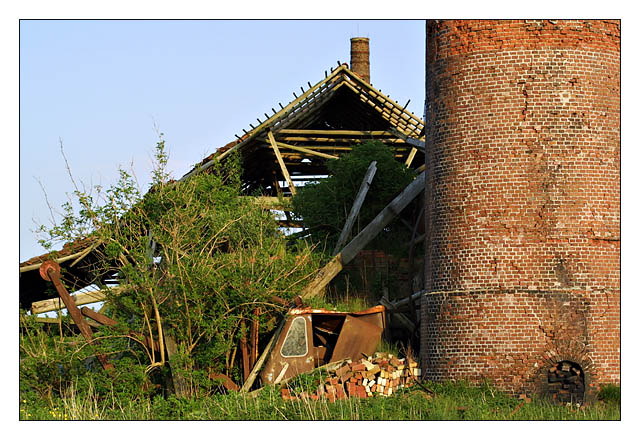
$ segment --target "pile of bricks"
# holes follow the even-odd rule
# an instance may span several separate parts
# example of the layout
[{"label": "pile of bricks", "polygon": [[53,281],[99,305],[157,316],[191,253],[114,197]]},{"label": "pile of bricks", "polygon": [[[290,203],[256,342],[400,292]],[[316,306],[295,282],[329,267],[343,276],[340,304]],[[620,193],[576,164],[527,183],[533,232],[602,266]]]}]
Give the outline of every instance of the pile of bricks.
[{"label": "pile of bricks", "polygon": [[569,362],[560,362],[548,370],[548,382],[547,387],[554,401],[565,403],[582,403],[585,389],[584,384],[584,375],[580,368],[576,365]]},{"label": "pile of bricks", "polygon": [[383,353],[375,353],[375,355],[366,357],[354,362],[346,359],[342,366],[328,373],[323,383],[319,384],[315,393],[302,392],[298,395],[291,395],[291,391],[285,387],[280,391],[284,400],[292,400],[308,398],[314,400],[325,398],[332,402],[336,400],[352,397],[365,398],[374,396],[390,396],[399,389],[412,386],[417,378],[422,374],[417,362],[410,358],[397,358],[393,354]]}]

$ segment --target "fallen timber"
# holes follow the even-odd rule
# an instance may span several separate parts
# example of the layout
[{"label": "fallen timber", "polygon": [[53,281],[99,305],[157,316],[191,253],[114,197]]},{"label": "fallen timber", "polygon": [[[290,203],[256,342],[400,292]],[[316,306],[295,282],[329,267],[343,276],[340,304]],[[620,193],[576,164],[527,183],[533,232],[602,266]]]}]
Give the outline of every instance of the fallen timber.
[{"label": "fallen timber", "polygon": [[425,172],[423,172],[412,182],[392,201],[354,238],[336,255],[321,269],[317,275],[305,288],[302,295],[303,299],[313,297],[321,294],[328,283],[342,270],[343,266],[349,262],[385,227],[414,199],[424,190],[425,180]]}]

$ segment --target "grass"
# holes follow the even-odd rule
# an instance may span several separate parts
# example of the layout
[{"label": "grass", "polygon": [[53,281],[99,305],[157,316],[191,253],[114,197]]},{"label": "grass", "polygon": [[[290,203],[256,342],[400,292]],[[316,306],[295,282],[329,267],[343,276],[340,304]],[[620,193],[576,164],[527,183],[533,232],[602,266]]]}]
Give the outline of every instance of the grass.
[{"label": "grass", "polygon": [[[365,420],[620,420],[619,387],[608,387],[600,400],[584,407],[555,405],[535,398],[529,403],[507,396],[488,385],[473,387],[463,383],[451,383],[443,384],[429,383],[428,387],[436,392],[432,398],[418,387],[404,390],[391,397],[352,398],[331,403],[325,400],[308,400],[284,401],[276,387],[268,387],[255,398],[243,394],[233,393],[197,399],[182,399],[161,397],[125,400],[112,396],[99,398],[92,389],[80,391],[71,387],[63,396],[52,398],[48,402],[20,400],[20,420],[346,420],[350,421]],[[300,382],[288,385],[294,390],[301,386]]]}]

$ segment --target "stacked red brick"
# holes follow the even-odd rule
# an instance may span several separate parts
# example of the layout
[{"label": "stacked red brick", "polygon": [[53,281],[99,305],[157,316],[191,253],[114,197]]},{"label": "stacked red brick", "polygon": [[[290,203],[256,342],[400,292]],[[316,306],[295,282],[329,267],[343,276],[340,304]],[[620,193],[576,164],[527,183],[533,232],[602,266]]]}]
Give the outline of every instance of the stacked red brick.
[{"label": "stacked red brick", "polygon": [[373,355],[355,362],[347,359],[342,366],[329,373],[323,383],[319,384],[316,392],[311,394],[304,392],[297,396],[291,394],[288,388],[282,388],[282,397],[288,400],[294,400],[298,398],[308,398],[315,400],[326,397],[330,402],[351,397],[365,398],[375,396],[390,396],[399,389],[412,386],[415,378],[420,378],[421,372],[417,363],[411,359],[397,358],[393,354],[377,353]]},{"label": "stacked red brick", "polygon": [[426,145],[427,157],[425,287],[428,293],[422,300],[421,356],[427,379],[440,380],[465,378],[475,382],[489,378],[502,388],[515,393],[535,391],[551,367],[564,359],[582,366],[587,384],[620,382],[620,21],[515,20],[444,20],[427,22]]}]

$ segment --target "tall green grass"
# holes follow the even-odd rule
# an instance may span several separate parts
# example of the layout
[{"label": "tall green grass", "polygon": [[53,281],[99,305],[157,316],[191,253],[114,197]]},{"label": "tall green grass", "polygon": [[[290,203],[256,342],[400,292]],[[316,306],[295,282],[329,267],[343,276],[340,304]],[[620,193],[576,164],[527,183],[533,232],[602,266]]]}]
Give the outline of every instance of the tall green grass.
[{"label": "tall green grass", "polygon": [[[347,420],[351,421],[364,420],[620,420],[620,401],[608,397],[583,407],[552,404],[535,398],[529,403],[507,396],[488,385],[473,387],[463,383],[448,383],[444,384],[428,383],[427,387],[436,392],[432,398],[418,387],[403,390],[390,397],[371,397],[367,399],[352,398],[331,403],[325,400],[299,399],[295,401],[285,401],[280,396],[279,390],[275,387],[265,388],[256,398],[245,394],[233,393],[192,400],[159,397],[123,400],[114,395],[100,398],[91,388],[82,390],[72,387],[63,395],[49,400],[21,400],[19,417],[23,420]],[[292,382],[289,386],[295,391],[300,391],[301,383]],[[616,394],[609,388],[608,394]]]}]

